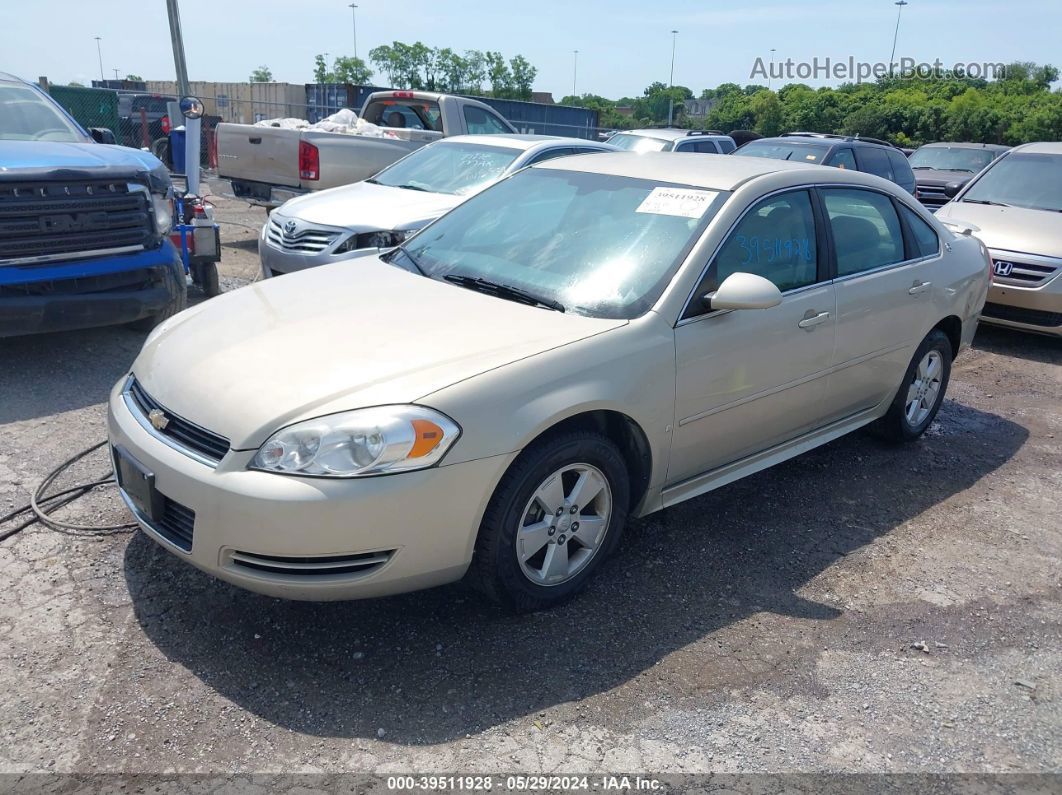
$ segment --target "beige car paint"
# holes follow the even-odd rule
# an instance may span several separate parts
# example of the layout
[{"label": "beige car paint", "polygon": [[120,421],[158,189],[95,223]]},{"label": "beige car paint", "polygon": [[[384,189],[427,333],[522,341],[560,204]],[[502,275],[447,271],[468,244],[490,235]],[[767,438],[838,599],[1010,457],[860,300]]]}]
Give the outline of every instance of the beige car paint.
[{"label": "beige car paint", "polygon": [[[162,543],[206,570],[251,589],[293,598],[334,599],[381,595],[457,579],[468,564],[486,503],[514,456],[551,427],[583,411],[604,410],[626,417],[645,438],[650,466],[649,486],[634,513],[643,515],[737,479],[864,425],[885,412],[917,344],[942,318],[955,317],[961,325],[961,346],[969,345],[988,284],[984,248],[973,238],[955,236],[894,184],[865,174],[757,158],[707,156],[680,158],[666,154],[578,156],[534,166],[619,174],[733,193],[692,249],[653,309],[629,322],[581,317],[500,300],[420,277],[367,257],[355,269],[332,264],[243,289],[173,319],[151,338],[132,369],[157,401],[204,427],[230,436],[237,448],[213,471],[152,438],[129,416],[117,387],[110,404],[111,435],[157,472],[161,491],[168,484],[197,511],[196,546],[190,556]],[[882,336],[875,351],[867,334],[851,346],[838,345],[832,321],[807,331],[796,326],[808,310],[836,312],[833,282],[786,294],[780,307],[729,311],[678,321],[710,258],[745,210],[765,193],[813,183],[878,189],[905,203],[931,224],[943,243],[939,259],[895,267],[900,285],[917,277],[934,285],[902,315],[904,328],[866,312]],[[462,427],[461,437],[435,469],[351,480],[310,479],[245,470],[255,447],[273,431],[297,420],[364,406],[411,401],[442,411]],[[240,543],[259,553],[310,555],[378,549],[390,539],[401,549],[384,569],[320,589],[267,576],[250,580],[226,567],[226,550]],[[823,396],[865,361],[895,376],[830,403]],[[872,308],[885,313],[911,297],[905,292]],[[842,320],[857,323],[854,305]]]}]

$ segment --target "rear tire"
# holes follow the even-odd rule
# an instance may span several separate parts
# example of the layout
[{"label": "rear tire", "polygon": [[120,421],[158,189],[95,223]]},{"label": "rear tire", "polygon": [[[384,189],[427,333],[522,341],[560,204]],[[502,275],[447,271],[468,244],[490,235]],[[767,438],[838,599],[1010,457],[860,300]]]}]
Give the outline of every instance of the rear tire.
[{"label": "rear tire", "polygon": [[490,599],[515,612],[528,612],[554,607],[570,599],[584,587],[618,543],[627,518],[629,502],[629,476],[621,453],[609,439],[595,432],[580,431],[544,438],[527,448],[510,467],[495,490],[482,521],[468,577],[470,584]]},{"label": "rear tire", "polygon": [[137,331],[149,331],[160,323],[183,310],[187,304],[187,286],[183,266],[179,260],[175,260],[169,266],[163,269],[163,282],[170,296],[170,301],[164,307],[154,314],[129,323],[128,327]]},{"label": "rear tire", "polygon": [[886,415],[870,426],[871,431],[880,438],[897,443],[912,441],[920,437],[933,421],[943,402],[949,381],[953,350],[949,339],[943,331],[934,328],[923,341],[917,350],[905,374],[900,386]]}]

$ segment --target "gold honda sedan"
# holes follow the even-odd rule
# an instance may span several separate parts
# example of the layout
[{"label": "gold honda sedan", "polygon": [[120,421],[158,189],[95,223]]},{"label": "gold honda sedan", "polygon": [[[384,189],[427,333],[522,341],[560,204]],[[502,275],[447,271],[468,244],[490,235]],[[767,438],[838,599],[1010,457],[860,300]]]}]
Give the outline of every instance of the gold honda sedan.
[{"label": "gold honda sedan", "polygon": [[867,425],[900,442],[924,433],[943,401],[953,358],[970,342],[988,289],[988,254],[977,238],[951,233],[903,189],[871,175],[753,157],[591,154],[559,159],[519,172],[464,203],[387,254],[326,266],[251,285],[183,312],[157,328],[110,398],[109,425],[115,468],[124,500],[147,535],[187,562],[238,586],[285,598],[321,600],[380,596],[468,578],[488,595],[520,611],[552,606],[580,591],[617,545],[626,522],[732,482]]}]

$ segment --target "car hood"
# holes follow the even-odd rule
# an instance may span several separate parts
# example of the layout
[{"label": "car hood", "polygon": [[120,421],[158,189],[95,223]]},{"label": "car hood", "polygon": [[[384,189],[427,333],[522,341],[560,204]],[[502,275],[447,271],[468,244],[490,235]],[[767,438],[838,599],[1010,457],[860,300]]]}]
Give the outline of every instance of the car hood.
[{"label": "car hood", "polygon": [[974,232],[988,248],[1062,258],[1062,213],[1014,207],[1003,207],[962,202],[951,202],[938,211],[937,217],[942,220],[959,220],[977,227],[980,231]]},{"label": "car hood", "polygon": [[220,296],[171,318],[151,336],[133,365],[133,373],[146,391],[166,409],[229,439],[234,449],[255,449],[276,429],[299,420],[360,407],[413,402],[433,392],[486,371],[624,325],[627,321],[589,318],[511,302],[410,273],[371,256],[353,264],[341,262],[271,279]]},{"label": "car hood", "polygon": [[156,169],[162,164],[152,154],[127,147],[89,143],[69,143],[38,141],[0,141],[0,178],[17,176],[24,179],[28,172],[48,172],[39,176],[65,176],[64,171],[105,178],[122,175],[131,175]]},{"label": "car hood", "polygon": [[925,185],[942,186],[950,182],[958,182],[963,183],[967,182],[975,176],[975,173],[964,171],[951,171],[931,169],[915,169],[914,173],[917,185]]},{"label": "car hood", "polygon": [[313,224],[344,228],[359,232],[398,229],[417,228],[440,216],[468,197],[449,194],[433,193],[361,182],[313,193],[290,200],[275,212],[280,216],[299,219]]}]

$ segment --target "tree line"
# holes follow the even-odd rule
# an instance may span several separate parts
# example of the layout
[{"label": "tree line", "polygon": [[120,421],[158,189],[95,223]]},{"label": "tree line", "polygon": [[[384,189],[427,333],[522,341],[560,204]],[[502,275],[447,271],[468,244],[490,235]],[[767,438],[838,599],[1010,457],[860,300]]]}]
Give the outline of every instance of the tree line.
[{"label": "tree line", "polygon": [[882,138],[902,146],[916,146],[933,141],[956,140],[1014,145],[1035,140],[1062,140],[1062,90],[1052,90],[1060,71],[1051,65],[1016,63],[1008,65],[1003,78],[991,81],[954,75],[931,78],[884,77],[875,82],[816,88],[797,83],[772,90],[765,86],[727,83],[700,92],[699,99],[708,100],[709,110],[704,118],[692,118],[683,111],[685,101],[695,99],[690,88],[653,83],[639,96],[612,100],[593,94],[564,97],[560,102],[599,110],[601,126],[627,129],[666,122],[669,100],[674,100],[679,126],[727,130],[749,130],[768,136],[790,131],[811,131]]},{"label": "tree line", "polygon": [[[501,52],[472,50],[458,53],[450,48],[435,48],[418,41],[411,44],[396,41],[376,47],[369,52],[369,60],[384,76],[388,85],[395,88],[481,95],[513,99],[530,100],[534,81],[538,71],[523,55],[516,55],[508,60]],[[313,76],[316,83],[349,83],[357,85],[370,84],[374,73],[363,59],[339,55],[329,67],[324,54],[317,54],[314,60]],[[269,82],[274,79],[271,70],[265,64],[255,69],[250,76],[250,82]]]}]

